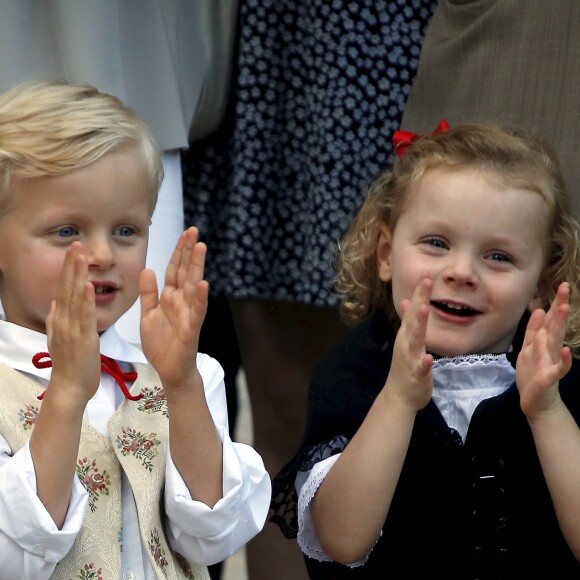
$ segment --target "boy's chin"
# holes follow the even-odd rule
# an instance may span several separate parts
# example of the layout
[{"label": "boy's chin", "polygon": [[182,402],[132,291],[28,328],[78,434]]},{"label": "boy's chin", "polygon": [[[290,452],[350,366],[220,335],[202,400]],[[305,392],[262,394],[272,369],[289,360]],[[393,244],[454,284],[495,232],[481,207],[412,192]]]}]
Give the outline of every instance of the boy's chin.
[{"label": "boy's chin", "polygon": [[118,318],[114,319],[104,320],[97,320],[97,331],[99,335],[100,335],[113,326],[117,322]]}]

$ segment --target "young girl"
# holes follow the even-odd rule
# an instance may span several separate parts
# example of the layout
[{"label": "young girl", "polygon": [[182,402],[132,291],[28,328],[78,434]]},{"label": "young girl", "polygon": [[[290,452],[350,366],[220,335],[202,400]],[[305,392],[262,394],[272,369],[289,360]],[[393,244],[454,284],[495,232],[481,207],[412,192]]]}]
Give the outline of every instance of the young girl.
[{"label": "young girl", "polygon": [[[197,241],[197,229],[191,228],[181,235],[168,267],[160,297],[153,271],[144,269],[149,227],[163,173],[159,151],[143,121],[117,99],[91,87],[43,82],[18,85],[0,98],[0,296],[7,320],[0,321],[0,577],[4,580],[80,579],[89,580],[209,578],[205,566],[226,559],[260,531],[267,515],[271,484],[260,457],[248,446],[233,443],[229,437],[222,369],[215,360],[197,352],[200,329],[206,312],[208,287],[203,279],[205,246]],[[141,350],[121,339],[113,324],[141,296]]]},{"label": "young girl", "polygon": [[274,481],[274,519],[289,537],[297,534],[312,578],[557,578],[580,578],[580,366],[572,357],[580,345],[580,259],[578,231],[558,166],[546,147],[531,136],[487,126],[463,126],[400,142],[395,168],[377,179],[342,243],[337,281],[345,314],[360,323],[337,351],[319,367],[312,381],[307,428],[299,454]]}]

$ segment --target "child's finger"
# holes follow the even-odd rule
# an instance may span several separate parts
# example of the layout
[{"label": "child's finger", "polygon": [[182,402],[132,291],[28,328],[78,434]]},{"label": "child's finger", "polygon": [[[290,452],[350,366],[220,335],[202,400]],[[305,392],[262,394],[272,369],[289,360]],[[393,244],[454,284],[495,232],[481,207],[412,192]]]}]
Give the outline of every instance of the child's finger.
[{"label": "child's finger", "polygon": [[51,318],[51,326],[54,330],[55,324],[62,328],[68,328],[70,333],[74,327],[80,332],[91,331],[95,322],[95,309],[94,288],[88,279],[88,263],[83,253],[82,246],[76,242],[67,250],[60,275],[55,300],[54,312]]},{"label": "child's finger", "polygon": [[195,245],[196,245],[198,236],[198,230],[194,227],[189,227],[182,235],[182,247],[178,271],[177,286],[181,288],[186,284],[190,276],[190,272]]},{"label": "child's finger", "polygon": [[189,256],[190,262],[186,274],[186,278],[181,282],[179,287],[186,304],[190,306],[194,305],[199,301],[197,293],[197,286],[204,281],[205,260],[207,249],[206,245],[200,242],[196,242],[191,251]]},{"label": "child's finger", "polygon": [[556,316],[561,306],[569,303],[569,286],[565,281],[559,285],[556,294],[547,312],[546,325],[549,325],[554,317]]},{"label": "child's finger", "polygon": [[403,310],[403,318],[407,318],[410,313],[416,314],[423,304],[428,306],[430,300],[432,289],[432,281],[427,273],[423,273],[419,282],[415,288],[410,300],[405,300],[402,302]]},{"label": "child's finger", "polygon": [[195,285],[195,289],[194,303],[190,311],[190,327],[198,329],[200,328],[205,318],[207,312],[209,289],[209,285],[206,281],[202,281]]},{"label": "child's finger", "polygon": [[48,344],[50,344],[52,335],[53,325],[56,309],[56,300],[52,300],[49,312],[46,319],[46,324],[47,338]]},{"label": "child's finger", "polygon": [[547,328],[547,347],[553,363],[555,363],[561,359],[561,349],[565,338],[569,309],[569,304],[562,304],[554,314]]},{"label": "child's finger", "polygon": [[145,268],[141,273],[139,280],[139,289],[141,309],[141,318],[143,318],[145,314],[156,308],[159,302],[158,288],[155,274],[153,270]]},{"label": "child's finger", "polygon": [[196,284],[202,281],[204,278],[205,263],[207,248],[205,244],[197,241],[193,249],[191,257],[191,262],[189,270],[189,280]]},{"label": "child's finger", "polygon": [[536,335],[539,330],[543,326],[547,313],[543,310],[539,308],[532,312],[531,316],[528,322],[524,336],[523,343],[523,347],[527,347],[533,343]]},{"label": "child's finger", "polygon": [[424,274],[418,285],[415,289],[410,304],[410,312],[412,312],[415,320],[420,321],[421,326],[426,325],[432,289],[433,284],[428,274]]},{"label": "child's finger", "polygon": [[71,292],[71,300],[72,306],[76,307],[80,310],[84,310],[86,304],[92,297],[92,302],[94,302],[94,286],[88,281],[88,263],[86,257],[82,254],[78,253],[75,257],[73,273],[73,278]]},{"label": "child's finger", "polygon": [[413,293],[411,300],[405,300],[402,302],[403,318],[403,322],[406,331],[413,346],[423,349],[425,340],[429,313],[429,305],[432,289],[432,282],[429,276],[425,273]]},{"label": "child's finger", "polygon": [[570,347],[562,347],[560,353],[560,378],[563,378],[570,370],[572,366],[572,355]]},{"label": "child's finger", "polygon": [[559,285],[554,301],[554,302],[558,306],[562,304],[568,304],[570,297],[570,288],[568,282],[564,282]]},{"label": "child's finger", "polygon": [[567,321],[569,312],[569,285],[564,282],[559,287],[555,297],[549,309],[543,322],[543,326],[546,330],[546,343],[549,354],[553,363],[557,363],[561,357],[561,349],[565,337]]},{"label": "child's finger", "polygon": [[178,287],[179,270],[182,262],[182,257],[185,240],[185,231],[179,238],[173,251],[166,269],[165,274],[164,285],[167,286]]},{"label": "child's finger", "polygon": [[67,249],[60,273],[56,296],[57,303],[65,305],[69,304],[72,296],[75,274],[75,267],[76,258],[82,249],[79,243],[75,242]]},{"label": "child's finger", "polygon": [[173,252],[166,270],[165,277],[165,286],[176,287],[183,287],[188,279],[192,260],[192,256],[198,239],[198,231],[196,227],[191,227],[182,233]]}]

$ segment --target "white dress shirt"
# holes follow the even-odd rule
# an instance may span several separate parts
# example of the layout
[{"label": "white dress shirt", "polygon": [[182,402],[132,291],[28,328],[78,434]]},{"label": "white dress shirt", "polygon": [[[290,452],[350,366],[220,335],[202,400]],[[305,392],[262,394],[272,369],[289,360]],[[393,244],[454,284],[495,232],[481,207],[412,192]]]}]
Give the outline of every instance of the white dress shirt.
[{"label": "white dress shirt", "polygon": [[[227,408],[222,368],[214,358],[198,353],[197,364],[204,383],[206,399],[223,444],[223,496],[213,508],[192,499],[168,452],[166,468],[165,504],[168,538],[171,546],[195,564],[209,565],[223,560],[239,550],[262,529],[268,512],[271,493],[271,483],[260,456],[248,445],[232,442],[228,433]],[[68,513],[62,529],[58,529],[36,494],[35,472],[28,444],[14,453],[0,434],[0,575],[3,580],[41,580],[49,578],[58,562],[70,549],[82,525],[89,495],[77,477],[73,475],[73,487]],[[32,363],[33,354],[47,351],[46,335],[0,320],[0,362],[35,378],[42,384],[47,384],[52,369],[37,369]],[[154,580],[155,574],[149,564],[146,549],[140,539],[136,507],[128,480],[122,475],[122,510],[123,542],[121,579]],[[84,419],[107,437],[107,424],[123,396],[113,379],[103,372],[98,390],[85,409]],[[130,363],[147,362],[141,350],[122,339],[113,327],[101,335],[101,353],[118,361],[127,371]]]}]

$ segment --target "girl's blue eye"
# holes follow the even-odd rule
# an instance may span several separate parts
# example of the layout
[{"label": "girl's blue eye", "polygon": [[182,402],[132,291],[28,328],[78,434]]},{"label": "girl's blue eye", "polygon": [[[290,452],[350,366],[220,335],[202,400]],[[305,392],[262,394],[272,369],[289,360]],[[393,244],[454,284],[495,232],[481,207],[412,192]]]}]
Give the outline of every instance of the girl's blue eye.
[{"label": "girl's blue eye", "polygon": [[507,255],[501,252],[494,252],[490,254],[489,258],[494,261],[503,262],[512,262],[511,258]]},{"label": "girl's blue eye", "polygon": [[57,233],[59,237],[67,238],[75,236],[78,233],[76,229],[70,226],[66,226],[59,229]]},{"label": "girl's blue eye", "polygon": [[118,228],[116,232],[118,236],[125,237],[129,237],[133,235],[134,235],[135,231],[133,227],[129,226],[122,226]]}]

